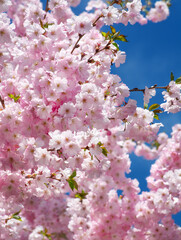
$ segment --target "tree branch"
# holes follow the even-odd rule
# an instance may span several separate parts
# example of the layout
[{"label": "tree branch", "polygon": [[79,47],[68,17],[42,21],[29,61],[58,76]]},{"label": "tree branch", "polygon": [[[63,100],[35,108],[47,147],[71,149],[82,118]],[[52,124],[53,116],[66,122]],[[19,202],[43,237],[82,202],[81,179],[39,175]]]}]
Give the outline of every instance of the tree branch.
[{"label": "tree branch", "polygon": [[4,99],[2,99],[1,95],[0,97],[0,101],[3,107],[4,110],[5,108]]},{"label": "tree branch", "polygon": [[[150,88],[147,89],[167,89],[168,88],[168,84],[167,86],[158,86],[158,88],[156,83],[153,87],[152,85]],[[145,89],[142,89],[135,88],[128,90],[131,92],[137,91],[140,91],[144,93],[145,91]]]},{"label": "tree branch", "polygon": [[110,46],[111,42],[110,40],[106,45],[106,46],[101,49],[97,48],[99,49],[96,49],[96,51],[93,56],[89,57],[88,62],[92,62],[91,61],[93,57],[94,56],[98,53],[106,49],[109,49],[109,44]]},{"label": "tree branch", "polygon": [[97,21],[104,16],[102,13],[101,15],[97,17],[97,18],[93,23],[93,27],[96,26]]},{"label": "tree branch", "polygon": [[49,10],[48,3],[49,5],[49,0],[47,0],[46,3],[45,12],[46,12],[44,16],[44,20],[46,17],[47,13]]},{"label": "tree branch", "polygon": [[74,46],[71,52],[71,55],[75,49],[76,48],[80,47],[79,46],[78,43],[85,34],[81,35],[83,34],[79,34],[79,37]]}]

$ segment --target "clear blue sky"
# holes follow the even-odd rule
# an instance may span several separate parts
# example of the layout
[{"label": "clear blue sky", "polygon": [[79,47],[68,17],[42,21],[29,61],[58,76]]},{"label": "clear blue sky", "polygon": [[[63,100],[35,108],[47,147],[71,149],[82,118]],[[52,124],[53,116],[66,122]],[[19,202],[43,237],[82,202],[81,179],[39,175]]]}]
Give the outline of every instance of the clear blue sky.
[{"label": "clear blue sky", "polygon": [[[126,63],[122,65],[118,68],[112,67],[112,73],[119,75],[124,83],[127,84],[130,89],[136,87],[140,88],[149,87],[155,84],[159,86],[164,86],[168,85],[170,78],[170,74],[172,71],[177,79],[181,74],[181,0],[172,0],[172,5],[170,9],[170,15],[167,20],[156,24],[151,22],[143,26],[138,24],[125,26],[121,24],[113,26],[118,30],[121,30],[121,33],[127,36],[128,43],[123,42],[119,43],[121,50],[126,52],[127,56]],[[147,187],[145,178],[149,175],[150,167],[153,161],[148,161],[131,155],[132,164],[131,169],[132,171],[129,177],[138,179],[140,183],[140,188],[144,191],[148,190]],[[172,126],[177,123],[181,123],[181,114],[169,114],[165,113],[160,115],[160,121],[165,125],[161,130],[167,132],[165,133],[170,134]],[[72,9],[77,15],[84,10],[88,0],[82,0],[80,5],[76,8]],[[137,92],[130,95],[137,100],[139,106],[143,106],[143,96],[141,92]],[[161,90],[158,90],[156,96],[152,99],[151,103],[161,103],[162,99]],[[177,224],[181,225],[181,214],[177,214],[174,218]],[[45,9],[45,0],[42,0]]]}]

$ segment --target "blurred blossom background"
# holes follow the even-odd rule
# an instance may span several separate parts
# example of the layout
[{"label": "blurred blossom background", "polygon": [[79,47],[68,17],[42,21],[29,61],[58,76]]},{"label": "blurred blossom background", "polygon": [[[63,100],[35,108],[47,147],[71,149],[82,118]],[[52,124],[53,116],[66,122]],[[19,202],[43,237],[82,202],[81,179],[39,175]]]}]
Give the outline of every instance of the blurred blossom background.
[{"label": "blurred blossom background", "polygon": [[[128,42],[118,42],[120,50],[126,52],[126,62],[117,69],[113,64],[111,71],[114,74],[119,75],[121,79],[130,89],[135,88],[140,88],[144,90],[145,86],[150,87],[156,84],[159,86],[167,86],[170,81],[170,75],[172,71],[176,80],[181,74],[181,14],[180,16],[181,8],[181,1],[177,0],[171,0],[170,15],[165,21],[157,23],[149,22],[145,25],[141,25],[137,23],[134,25],[129,24],[125,26],[122,24],[117,24],[113,25],[117,31],[121,31],[121,34],[127,36]],[[128,177],[135,178],[139,181],[140,185],[141,191],[150,191],[147,187],[146,177],[150,175],[150,167],[155,161],[149,161],[131,154],[130,158],[132,159],[131,169],[131,173],[127,175]],[[181,123],[181,113],[171,114],[163,113],[159,115],[160,120],[155,120],[155,122],[160,122],[164,125],[159,131],[164,132],[170,136],[173,124]],[[137,100],[138,106],[143,107],[143,92],[131,92],[131,98]],[[80,4],[76,8],[72,8],[72,11],[77,15],[84,11],[87,4],[88,0],[82,0]],[[160,104],[163,102],[162,91],[157,89],[156,96],[151,99],[149,105],[156,103]],[[173,216],[176,223],[181,226],[181,212]],[[103,26],[102,31],[107,32],[111,28],[108,26]],[[46,5],[46,0],[41,0],[43,4],[44,10]]]}]

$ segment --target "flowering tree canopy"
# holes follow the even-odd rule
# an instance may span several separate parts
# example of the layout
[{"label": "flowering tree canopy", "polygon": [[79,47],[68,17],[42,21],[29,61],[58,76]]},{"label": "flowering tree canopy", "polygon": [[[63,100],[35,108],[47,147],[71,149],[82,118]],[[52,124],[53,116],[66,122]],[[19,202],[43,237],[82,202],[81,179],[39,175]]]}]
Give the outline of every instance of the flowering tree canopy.
[{"label": "flowering tree canopy", "polygon": [[[56,240],[60,239],[73,240],[181,240],[181,228],[174,223],[171,216],[181,211],[181,125],[175,125],[170,138],[164,133],[158,133],[161,123],[155,122],[163,111],[177,114],[181,109],[181,78],[175,79],[172,73],[170,83],[163,87],[155,85],[151,87],[129,89],[118,76],[110,73],[111,65],[118,67],[126,61],[126,53],[119,48],[119,43],[128,39],[113,27],[113,23],[132,24],[139,23],[143,25],[149,21],[158,22],[166,19],[169,15],[170,1],[157,1],[154,5],[148,0],[143,6],[141,0],[113,0],[106,3],[101,0],[90,0],[85,11],[77,17],[70,8],[79,5],[80,0],[47,0],[46,10],[42,10],[42,3],[37,0],[0,0],[0,190],[0,240],[8,240]],[[126,177],[130,170],[130,156],[131,152],[150,160],[157,159],[151,168],[147,181],[150,192],[140,192],[139,181]],[[130,92],[143,91],[144,107],[137,107],[137,101],[130,98]],[[162,104],[149,104],[149,99],[156,94],[157,89],[162,89],[164,100]],[[101,31],[102,25],[108,25],[111,31],[105,32]],[[118,197],[117,190],[121,190],[122,194]]]}]

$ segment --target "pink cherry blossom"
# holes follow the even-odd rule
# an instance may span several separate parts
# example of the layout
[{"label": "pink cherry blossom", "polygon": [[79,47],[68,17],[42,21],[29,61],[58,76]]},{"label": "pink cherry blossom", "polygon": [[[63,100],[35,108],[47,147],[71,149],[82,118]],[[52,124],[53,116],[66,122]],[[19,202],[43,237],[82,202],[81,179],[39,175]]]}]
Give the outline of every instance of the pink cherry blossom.
[{"label": "pink cherry blossom", "polygon": [[166,2],[162,1],[157,1],[155,4],[155,8],[151,8],[151,9],[148,14],[147,17],[150,20],[154,22],[159,22],[165,20],[168,16],[169,14],[169,10],[167,5]]},{"label": "pink cherry blossom", "polygon": [[[140,0],[125,1],[112,1],[109,6],[103,1],[90,0],[85,11],[76,17],[73,7],[79,4],[81,0],[50,0],[46,11],[42,9],[42,2],[35,0],[0,0],[0,105],[0,239],[4,240],[45,239],[93,240],[170,239],[181,239],[181,231],[171,218],[172,214],[178,213],[181,208],[180,176],[181,160],[181,125],[174,126],[170,137],[163,133],[158,133],[162,124],[154,122],[154,112],[137,106],[136,100],[129,98],[132,91],[119,76],[111,74],[111,65],[118,67],[127,59],[123,48],[119,50],[115,43],[116,36],[112,27],[112,34],[106,37],[101,33],[103,24],[110,25],[121,23],[125,25],[138,23],[143,24],[147,23],[147,19],[157,22],[165,19],[169,14],[168,7],[165,1],[158,1],[146,16],[142,10],[142,4]],[[127,174],[131,172],[132,153],[150,160],[157,159],[153,162],[147,182],[149,191],[141,192],[138,180],[129,178]],[[180,111],[180,86],[179,81],[171,81],[163,93],[165,102],[160,105],[166,111],[175,113]],[[156,86],[139,90],[144,93],[144,105],[148,104],[151,97],[155,95]],[[121,190],[121,194],[118,198],[117,190]]]}]

